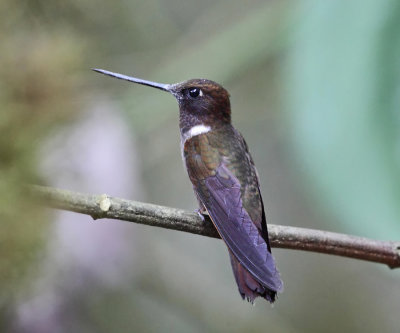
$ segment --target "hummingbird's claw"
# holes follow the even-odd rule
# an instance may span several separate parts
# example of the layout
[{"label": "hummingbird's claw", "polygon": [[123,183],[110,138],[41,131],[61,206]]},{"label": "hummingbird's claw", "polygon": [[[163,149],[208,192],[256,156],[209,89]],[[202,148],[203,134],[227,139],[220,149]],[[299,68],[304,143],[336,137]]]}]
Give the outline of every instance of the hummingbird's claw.
[{"label": "hummingbird's claw", "polygon": [[205,222],[205,216],[208,215],[206,211],[200,208],[197,209],[193,212],[197,213],[197,215],[201,218],[202,222]]}]

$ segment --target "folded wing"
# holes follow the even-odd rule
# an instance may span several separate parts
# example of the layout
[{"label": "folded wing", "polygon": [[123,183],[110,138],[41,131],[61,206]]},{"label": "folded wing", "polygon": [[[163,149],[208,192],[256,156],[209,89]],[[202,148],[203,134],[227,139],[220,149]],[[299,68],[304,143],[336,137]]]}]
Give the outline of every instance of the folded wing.
[{"label": "folded wing", "polygon": [[216,171],[215,175],[207,177],[197,189],[198,196],[208,212],[219,233],[238,262],[253,275],[255,279],[265,286],[273,291],[282,291],[282,283],[276,267],[274,259],[268,248],[267,244],[256,225],[254,224],[244,206],[241,197],[241,189],[239,181],[222,162]]}]

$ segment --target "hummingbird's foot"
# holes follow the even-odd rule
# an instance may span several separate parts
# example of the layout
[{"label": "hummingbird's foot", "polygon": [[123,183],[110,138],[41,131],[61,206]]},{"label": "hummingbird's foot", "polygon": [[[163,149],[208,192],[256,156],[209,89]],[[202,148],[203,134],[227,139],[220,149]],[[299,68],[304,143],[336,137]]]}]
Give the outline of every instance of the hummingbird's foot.
[{"label": "hummingbird's foot", "polygon": [[197,213],[197,215],[201,218],[202,222],[205,222],[205,216],[208,215],[206,210],[204,209],[198,208],[200,209],[197,209],[193,212]]}]

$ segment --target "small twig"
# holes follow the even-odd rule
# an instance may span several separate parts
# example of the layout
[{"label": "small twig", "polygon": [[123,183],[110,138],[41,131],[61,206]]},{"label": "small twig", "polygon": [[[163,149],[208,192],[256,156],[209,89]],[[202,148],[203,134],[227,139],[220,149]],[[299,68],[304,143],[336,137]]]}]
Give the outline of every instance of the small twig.
[{"label": "small twig", "polygon": [[[38,198],[44,205],[59,209],[90,215],[95,219],[106,218],[116,219],[181,231],[217,238],[220,238],[211,221],[207,217],[204,222],[197,214],[178,209],[143,203],[100,195],[85,194],[47,187],[38,186],[34,185],[30,187],[33,196]],[[329,254],[386,264],[391,268],[400,268],[400,242],[372,240],[365,238],[336,233],[317,230],[268,224],[269,234],[272,247],[300,250]]]}]

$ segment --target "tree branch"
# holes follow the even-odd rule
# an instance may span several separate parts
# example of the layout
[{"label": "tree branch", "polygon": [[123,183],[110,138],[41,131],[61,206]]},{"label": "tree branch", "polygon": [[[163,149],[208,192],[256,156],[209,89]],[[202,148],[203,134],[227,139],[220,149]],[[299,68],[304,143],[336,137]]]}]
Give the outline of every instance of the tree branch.
[{"label": "tree branch", "polygon": [[[208,216],[204,222],[197,214],[178,209],[143,203],[100,195],[85,194],[35,185],[30,187],[33,196],[40,200],[44,205],[59,209],[90,215],[93,219],[108,218],[133,222],[196,234],[211,237],[220,238]],[[400,242],[375,240],[343,234],[317,230],[268,224],[269,234],[272,247],[301,250],[335,255],[386,264],[391,268],[400,268]]]}]

